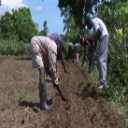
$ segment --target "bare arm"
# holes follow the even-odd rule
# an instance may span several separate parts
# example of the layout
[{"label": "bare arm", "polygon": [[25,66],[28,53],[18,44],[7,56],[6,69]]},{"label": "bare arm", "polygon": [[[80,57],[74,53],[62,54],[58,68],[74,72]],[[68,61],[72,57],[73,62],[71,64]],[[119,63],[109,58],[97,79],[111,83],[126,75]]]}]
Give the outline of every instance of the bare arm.
[{"label": "bare arm", "polygon": [[86,46],[84,46],[84,54],[83,58],[82,67],[83,67],[85,59],[86,51]]},{"label": "bare arm", "polygon": [[62,51],[61,56],[62,56],[61,61],[64,68],[64,70],[67,74],[67,72],[64,60],[65,60],[64,57],[64,55]]},{"label": "bare arm", "polygon": [[93,47],[92,54],[96,49],[97,45],[97,41],[100,40],[101,35],[101,31],[98,29],[96,33],[93,37],[94,45],[94,49]]},{"label": "bare arm", "polygon": [[94,46],[92,50],[92,53],[94,53],[96,49],[97,45],[97,40],[94,44]]}]

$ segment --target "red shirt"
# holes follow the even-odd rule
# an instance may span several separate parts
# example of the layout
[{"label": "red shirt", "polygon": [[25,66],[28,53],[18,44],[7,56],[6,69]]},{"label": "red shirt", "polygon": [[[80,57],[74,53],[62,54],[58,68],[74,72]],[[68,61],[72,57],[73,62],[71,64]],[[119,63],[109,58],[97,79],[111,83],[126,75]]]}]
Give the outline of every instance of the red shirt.
[{"label": "red shirt", "polygon": [[93,37],[89,35],[83,38],[83,45],[89,45],[90,43],[90,46],[93,42]]}]

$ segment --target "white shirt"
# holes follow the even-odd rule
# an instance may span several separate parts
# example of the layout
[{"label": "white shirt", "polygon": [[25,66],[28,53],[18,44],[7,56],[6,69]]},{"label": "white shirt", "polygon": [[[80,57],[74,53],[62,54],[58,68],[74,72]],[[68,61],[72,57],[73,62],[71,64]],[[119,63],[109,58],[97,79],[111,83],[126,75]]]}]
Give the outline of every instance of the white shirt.
[{"label": "white shirt", "polygon": [[98,18],[94,18],[93,20],[92,18],[93,27],[92,25],[93,29],[93,33],[94,31],[94,35],[98,29],[101,31],[101,35],[100,39],[102,39],[102,37],[105,37],[103,36],[108,35],[108,31],[106,27],[106,26],[102,20]]},{"label": "white shirt", "polygon": [[69,47],[73,50],[74,48],[74,44],[73,43],[69,43]]},{"label": "white shirt", "polygon": [[81,48],[80,46],[82,46],[78,43],[75,43],[74,45],[74,49],[75,53],[79,53]]}]

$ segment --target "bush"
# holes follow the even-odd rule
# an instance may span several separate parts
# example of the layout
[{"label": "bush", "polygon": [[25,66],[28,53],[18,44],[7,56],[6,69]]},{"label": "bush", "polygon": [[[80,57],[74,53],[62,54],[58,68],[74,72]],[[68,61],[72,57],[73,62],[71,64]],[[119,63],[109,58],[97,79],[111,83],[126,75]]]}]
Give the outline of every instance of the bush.
[{"label": "bush", "polygon": [[14,40],[1,40],[0,43],[0,55],[16,55],[14,56],[23,55],[30,55],[30,47],[28,43],[21,42],[23,41],[18,42]]},{"label": "bush", "polygon": [[128,60],[128,40],[126,36],[124,34],[122,38],[123,39],[121,39],[117,41],[114,34],[110,38],[109,50],[108,63],[108,73],[107,77],[108,89],[104,91],[105,96],[109,98],[111,100],[118,103],[124,103],[126,100],[126,95],[128,92]]}]

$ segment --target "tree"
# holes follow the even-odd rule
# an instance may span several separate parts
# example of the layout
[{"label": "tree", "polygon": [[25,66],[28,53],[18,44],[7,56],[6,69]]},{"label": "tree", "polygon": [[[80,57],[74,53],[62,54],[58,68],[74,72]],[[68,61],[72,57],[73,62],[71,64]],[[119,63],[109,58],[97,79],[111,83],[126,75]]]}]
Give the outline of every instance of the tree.
[{"label": "tree", "polygon": [[30,9],[25,7],[21,8],[17,9],[19,10],[14,10],[13,8],[12,13],[12,15],[14,22],[15,29],[17,33],[18,37],[19,40],[23,40],[25,42],[29,42],[32,36],[34,36],[37,32],[36,25],[32,19],[31,12],[30,14]]},{"label": "tree", "polygon": [[39,35],[41,35],[47,36],[48,35],[48,31],[47,22],[46,19],[43,24],[43,31],[42,29],[39,33]]},{"label": "tree", "polygon": [[94,13],[93,12],[93,7],[95,7],[100,0],[59,0],[59,4],[58,5],[60,9],[66,8],[69,7],[70,9],[70,13],[74,16],[75,22],[76,24],[80,26],[80,28],[81,28],[85,26],[85,20],[88,14]]},{"label": "tree", "polygon": [[5,39],[9,39],[14,38],[14,34],[15,34],[14,30],[14,26],[12,18],[12,16],[8,11],[4,13],[6,14],[2,16],[1,21],[1,30],[2,38]]},{"label": "tree", "polygon": [[99,5],[97,10],[98,10],[97,16],[101,18],[105,23],[106,24],[109,31],[110,40],[109,47],[108,66],[108,78],[109,92],[107,90],[105,94],[106,95],[111,99],[115,100],[119,102],[125,101],[125,97],[128,92],[128,86],[127,88],[128,82],[127,83],[128,73],[128,43],[128,39],[126,35],[126,31],[128,26],[127,18],[128,20],[128,1],[126,0],[111,0],[109,1],[102,1],[104,2],[100,5]]},{"label": "tree", "polygon": [[36,33],[37,35],[37,26],[32,19],[32,18],[29,8],[23,7],[24,8],[20,8],[16,10],[13,9],[12,12],[12,14],[7,11],[2,17],[1,20],[1,30],[3,39],[16,39],[20,41],[21,40],[25,42],[30,42],[31,37],[35,35]]},{"label": "tree", "polygon": [[77,43],[77,38],[86,31],[85,30],[84,28],[82,29],[80,29],[78,25],[76,25],[74,18],[74,17],[70,12],[70,8],[66,7],[68,8],[65,8],[61,9],[61,15],[65,18],[63,19],[64,27],[63,31],[66,31],[66,36],[65,34],[66,38],[64,38],[70,41],[75,43],[76,41]]},{"label": "tree", "polygon": [[117,0],[116,2],[113,0],[112,0],[108,2],[105,2],[99,5],[98,8],[98,14],[97,16],[101,18],[106,24],[109,30],[111,30],[112,34],[114,30],[115,32],[115,26],[117,29],[124,28],[128,27],[127,21],[128,17],[128,2],[125,1],[127,0],[124,0],[124,2]]}]

